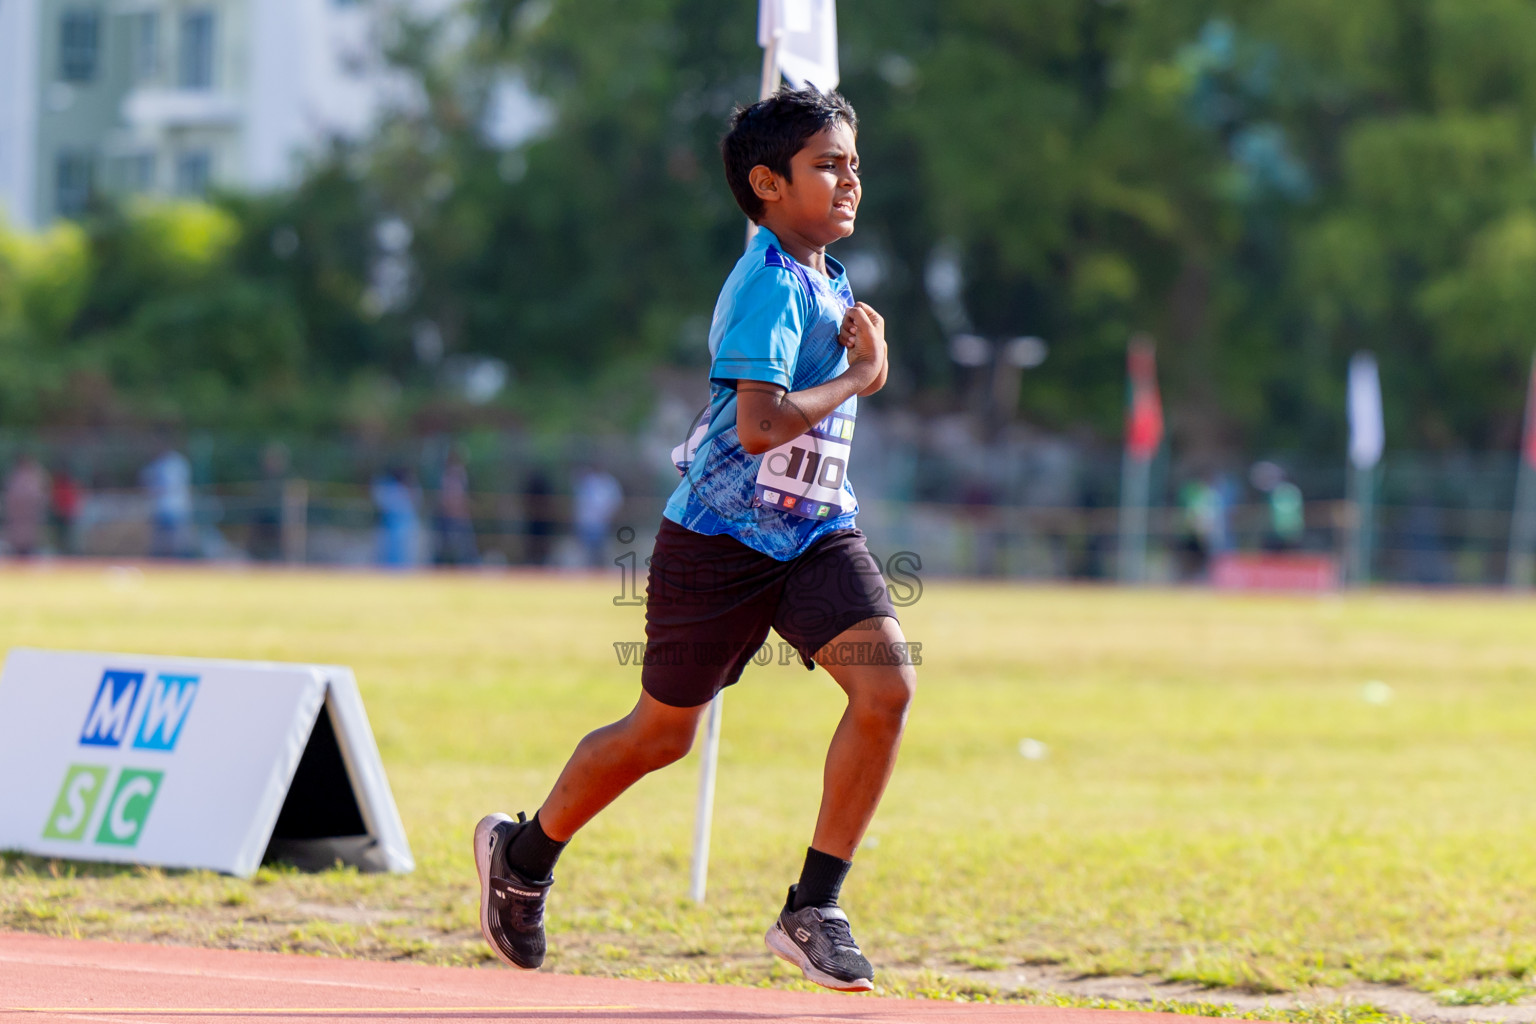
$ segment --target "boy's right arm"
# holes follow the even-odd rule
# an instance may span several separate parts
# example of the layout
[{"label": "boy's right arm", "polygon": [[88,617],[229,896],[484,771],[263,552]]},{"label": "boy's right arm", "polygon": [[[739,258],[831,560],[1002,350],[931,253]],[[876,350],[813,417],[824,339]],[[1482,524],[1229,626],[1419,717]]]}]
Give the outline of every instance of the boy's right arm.
[{"label": "boy's right arm", "polygon": [[857,306],[849,314],[857,329],[851,332],[852,347],[848,356],[850,367],[837,377],[820,385],[793,393],[776,384],[747,379],[737,380],[737,430],[742,449],[752,455],[762,454],[807,432],[851,397],[873,389],[885,376],[886,349],[883,333],[883,321]]}]

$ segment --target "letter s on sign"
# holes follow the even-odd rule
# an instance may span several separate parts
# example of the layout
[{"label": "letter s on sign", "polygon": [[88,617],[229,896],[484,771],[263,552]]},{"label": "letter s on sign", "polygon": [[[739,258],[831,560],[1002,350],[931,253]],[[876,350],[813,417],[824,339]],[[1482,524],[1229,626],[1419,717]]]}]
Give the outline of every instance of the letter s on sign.
[{"label": "letter s on sign", "polygon": [[66,789],[67,815],[55,819],[53,826],[60,833],[71,833],[79,829],[85,822],[88,805],[85,797],[99,784],[99,779],[87,774],[77,774],[70,779]]}]

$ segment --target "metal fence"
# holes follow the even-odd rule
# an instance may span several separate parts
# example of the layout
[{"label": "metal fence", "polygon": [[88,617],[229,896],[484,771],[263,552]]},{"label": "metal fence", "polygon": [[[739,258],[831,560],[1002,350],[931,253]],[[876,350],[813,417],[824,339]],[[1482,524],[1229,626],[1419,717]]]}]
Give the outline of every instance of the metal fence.
[{"label": "metal fence", "polygon": [[[155,550],[154,505],[139,476],[168,442],[186,454],[192,469],[193,506],[177,553],[189,558],[362,566],[379,560],[384,523],[370,483],[386,472],[399,476],[412,496],[414,525],[408,564],[427,565],[447,560],[495,565],[608,566],[631,549],[645,557],[665,500],[678,479],[666,456],[683,428],[663,421],[624,437],[545,437],[493,433],[396,441],[266,439],[200,435],[171,439],[142,436],[0,436],[0,475],[26,452],[77,489],[72,510],[53,509],[42,550],[48,555],[119,559],[145,558]],[[931,422],[871,414],[861,417],[850,475],[861,497],[860,523],[878,557],[909,552],[926,573],[1030,580],[1114,579],[1117,575],[1119,461],[1116,450],[1023,431],[983,441],[964,420]],[[1515,454],[1484,456],[1388,453],[1380,471],[1371,575],[1378,582],[1435,585],[1498,585],[1504,583],[1517,464]],[[1186,465],[1165,453],[1157,465],[1149,523],[1149,576],[1159,582],[1200,581],[1220,551],[1261,551],[1271,540],[1271,508],[1248,480],[1248,460]],[[1291,546],[1297,550],[1342,557],[1355,508],[1345,499],[1345,465],[1270,455],[1304,494],[1304,529]],[[574,476],[585,465],[616,477],[625,497],[597,545],[579,536],[572,496]],[[443,466],[454,452],[467,468],[473,557],[447,559],[448,533],[439,509]],[[1195,482],[1221,493],[1219,538],[1201,537],[1182,495]]]}]

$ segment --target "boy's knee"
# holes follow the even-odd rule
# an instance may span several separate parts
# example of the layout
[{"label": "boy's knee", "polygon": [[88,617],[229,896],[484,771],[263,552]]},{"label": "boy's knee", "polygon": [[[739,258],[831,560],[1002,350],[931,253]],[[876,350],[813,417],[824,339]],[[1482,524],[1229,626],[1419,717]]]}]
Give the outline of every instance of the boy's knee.
[{"label": "boy's knee", "polygon": [[853,696],[853,702],[866,713],[888,719],[904,719],[915,695],[916,685],[916,673],[910,665],[886,667],[863,680]]},{"label": "boy's knee", "polygon": [[642,745],[643,753],[651,770],[668,766],[683,758],[690,752],[696,730],[695,725],[684,726],[673,725],[663,729],[656,730],[644,738]]},{"label": "boy's knee", "polygon": [[693,740],[692,732],[669,736],[659,747],[657,754],[661,766],[669,765],[682,759],[690,752]]}]

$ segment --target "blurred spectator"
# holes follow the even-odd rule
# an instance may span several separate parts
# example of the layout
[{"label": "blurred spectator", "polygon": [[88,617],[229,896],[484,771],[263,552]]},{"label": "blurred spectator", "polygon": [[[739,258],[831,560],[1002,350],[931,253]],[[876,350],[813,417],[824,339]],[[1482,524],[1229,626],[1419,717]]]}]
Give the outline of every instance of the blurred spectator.
[{"label": "blurred spectator", "polygon": [[557,524],[553,512],[553,487],[546,472],[541,467],[535,467],[526,478],[524,489],[526,532],[527,541],[525,551],[526,563],[533,565],[544,565],[548,562],[552,538]]},{"label": "blurred spectator", "polygon": [[469,479],[465,462],[457,451],[451,451],[447,456],[440,481],[437,500],[435,558],[438,564],[451,565],[471,565],[479,561],[474,531],[469,493]]},{"label": "blurred spectator", "polygon": [[81,488],[65,466],[61,466],[51,476],[51,513],[60,551],[66,554],[76,554],[78,545],[76,530],[82,499]]},{"label": "blurred spectator", "polygon": [[262,475],[258,488],[256,509],[250,537],[249,552],[252,558],[261,561],[280,561],[283,556],[283,507],[289,472],[289,453],[284,445],[274,442],[264,448],[262,459]]},{"label": "blurred spectator", "polygon": [[623,505],[623,490],[617,479],[607,472],[590,464],[578,469],[573,486],[573,521],[583,549],[586,566],[601,567],[606,563],[607,544],[613,518]]},{"label": "blurred spectator", "polygon": [[1212,485],[1215,498],[1212,543],[1212,552],[1218,554],[1232,550],[1234,546],[1234,537],[1231,525],[1232,510],[1237,504],[1241,495],[1241,484],[1230,474],[1223,471],[1215,475]]},{"label": "blurred spectator", "polygon": [[145,467],[141,474],[141,483],[150,498],[152,506],[152,531],[150,553],[151,557],[189,557],[192,553],[190,547],[190,531],[193,507],[191,485],[191,468],[188,459],[167,442],[159,456]]},{"label": "blurred spectator", "polygon": [[19,557],[30,557],[41,552],[44,525],[48,508],[49,485],[47,475],[40,463],[32,455],[23,454],[16,461],[7,477],[3,493],[4,535],[10,554]]},{"label": "blurred spectator", "polygon": [[983,577],[1002,575],[1002,548],[1006,541],[996,526],[996,496],[985,477],[973,476],[964,487],[962,494],[964,514],[969,526],[974,574]]},{"label": "blurred spectator", "polygon": [[1208,572],[1211,558],[1219,549],[1220,496],[1215,486],[1206,479],[1198,478],[1184,484],[1180,492],[1180,503],[1183,514],[1184,531],[1180,546],[1180,577],[1187,580],[1204,578]]},{"label": "blurred spectator", "polygon": [[1274,463],[1266,461],[1255,464],[1250,473],[1250,480],[1256,489],[1267,496],[1268,520],[1263,546],[1266,551],[1281,552],[1298,550],[1302,545],[1305,529],[1303,496],[1298,486],[1286,478],[1283,469]]},{"label": "blurred spectator", "polygon": [[[1402,578],[1409,583],[1438,585],[1451,582],[1452,574],[1444,552],[1443,523],[1441,511],[1427,482],[1420,480],[1411,488],[1411,503],[1402,521],[1394,545],[1401,549]],[[1389,543],[1395,539],[1388,533]]]},{"label": "blurred spectator", "polygon": [[420,525],[414,488],[410,485],[408,471],[401,467],[395,467],[377,476],[371,485],[371,493],[379,518],[376,553],[377,564],[397,568],[407,568],[416,565],[420,536]]},{"label": "blurred spectator", "polygon": [[1084,579],[1104,579],[1108,574],[1108,566],[1114,543],[1110,535],[1101,525],[1104,519],[1096,513],[1114,506],[1114,495],[1102,479],[1092,474],[1085,474],[1081,483],[1079,499],[1085,514],[1078,519],[1081,535],[1080,546],[1071,573],[1072,577]]}]

